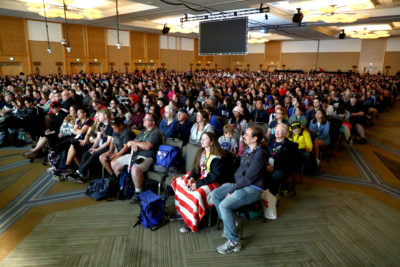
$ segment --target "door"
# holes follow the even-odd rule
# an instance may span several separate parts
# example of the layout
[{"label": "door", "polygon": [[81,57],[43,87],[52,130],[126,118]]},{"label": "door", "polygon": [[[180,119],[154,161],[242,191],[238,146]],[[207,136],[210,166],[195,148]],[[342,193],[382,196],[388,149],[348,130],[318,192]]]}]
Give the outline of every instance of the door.
[{"label": "door", "polygon": [[12,75],[12,76],[21,74],[19,73],[22,72],[23,72],[22,64],[19,62],[0,62],[0,75]]},{"label": "door", "polygon": [[102,64],[100,63],[89,63],[89,72],[92,73],[102,73]]},{"label": "door", "polygon": [[83,63],[81,63],[71,62],[71,73],[73,74],[77,74],[81,72],[81,70],[84,74],[85,72],[85,67]]}]

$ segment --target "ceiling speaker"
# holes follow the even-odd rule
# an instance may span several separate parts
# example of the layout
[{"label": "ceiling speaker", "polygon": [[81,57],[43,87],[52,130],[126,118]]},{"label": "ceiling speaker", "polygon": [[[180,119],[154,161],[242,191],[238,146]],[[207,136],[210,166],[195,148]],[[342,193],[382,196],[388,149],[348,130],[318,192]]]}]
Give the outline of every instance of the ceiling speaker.
[{"label": "ceiling speaker", "polygon": [[162,34],[168,34],[170,30],[170,28],[165,25],[167,24],[165,24],[162,30]]},{"label": "ceiling speaker", "polygon": [[346,38],[346,34],[345,34],[344,30],[342,30],[339,35],[338,38],[341,39],[345,39]]},{"label": "ceiling speaker", "polygon": [[303,13],[301,12],[301,8],[297,8],[297,13],[294,14],[292,19],[293,23],[299,23],[299,25],[302,21],[303,17]]}]

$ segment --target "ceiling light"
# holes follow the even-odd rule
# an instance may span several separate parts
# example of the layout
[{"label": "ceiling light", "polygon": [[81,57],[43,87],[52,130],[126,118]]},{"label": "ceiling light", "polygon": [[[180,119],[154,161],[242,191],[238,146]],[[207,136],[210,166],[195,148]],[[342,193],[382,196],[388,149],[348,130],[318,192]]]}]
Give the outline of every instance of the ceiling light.
[{"label": "ceiling light", "polygon": [[116,47],[119,51],[121,48],[121,44],[119,43],[118,44],[117,42]]},{"label": "ceiling light", "polygon": [[[97,19],[103,17],[102,11],[92,7],[104,6],[107,1],[103,1],[101,0],[97,1],[91,0],[83,1],[71,0],[67,0],[65,4],[66,4],[67,8],[67,12],[66,17],[69,19]],[[31,0],[23,0],[28,5],[27,10],[33,12],[37,13],[43,17],[46,12],[46,16],[51,18],[60,17],[64,17],[64,5],[62,0],[56,0],[46,1],[46,9],[44,13],[42,6],[39,1]]]},{"label": "ceiling light", "polygon": [[389,37],[390,33],[387,31],[391,29],[391,28],[389,24],[383,24],[379,25],[361,25],[345,27],[342,28],[346,30],[347,35],[351,37],[351,38],[368,39],[375,39],[385,37]]},{"label": "ceiling light", "polygon": [[63,45],[67,44],[66,43],[65,39],[61,39],[61,44]]}]

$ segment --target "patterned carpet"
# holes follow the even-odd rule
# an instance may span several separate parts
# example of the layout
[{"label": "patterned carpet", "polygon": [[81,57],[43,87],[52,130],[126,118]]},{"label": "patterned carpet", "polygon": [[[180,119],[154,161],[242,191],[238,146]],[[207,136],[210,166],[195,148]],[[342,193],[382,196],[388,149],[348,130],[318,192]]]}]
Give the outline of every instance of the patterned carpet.
[{"label": "patterned carpet", "polygon": [[244,251],[234,255],[222,256],[215,253],[215,247],[223,242],[216,227],[202,229],[199,233],[183,235],[178,232],[180,223],[170,223],[154,233],[141,227],[131,228],[139,211],[137,206],[122,201],[108,202],[104,201],[96,202],[84,196],[86,185],[53,181],[40,160],[30,163],[19,155],[28,148],[0,148],[0,266],[174,266],[202,266],[210,264],[242,266],[247,263],[256,266],[277,265],[343,265],[347,266],[364,265],[394,266],[400,262],[398,250],[400,246],[400,183],[399,175],[400,157],[400,121],[397,115],[400,111],[399,103],[390,111],[381,115],[375,126],[367,129],[368,144],[347,146],[340,150],[332,151],[329,161],[323,160],[321,164],[321,175],[317,177],[303,177],[303,184],[297,186],[298,196],[283,198],[279,209],[280,219],[264,224],[259,221],[245,221]]}]

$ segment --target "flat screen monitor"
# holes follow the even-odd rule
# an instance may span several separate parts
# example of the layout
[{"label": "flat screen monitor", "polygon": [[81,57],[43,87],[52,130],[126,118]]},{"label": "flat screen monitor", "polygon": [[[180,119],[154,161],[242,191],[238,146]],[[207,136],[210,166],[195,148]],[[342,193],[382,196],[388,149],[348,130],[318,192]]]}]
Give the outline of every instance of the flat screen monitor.
[{"label": "flat screen monitor", "polygon": [[199,29],[200,27],[199,52],[200,55],[231,55],[238,54],[242,55],[247,53],[248,25],[248,17],[243,17],[241,18],[237,18],[214,21],[206,21],[200,22]]}]

